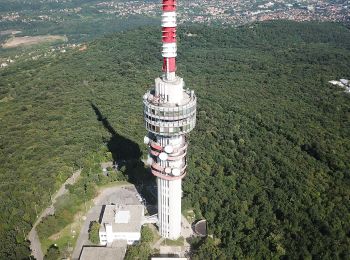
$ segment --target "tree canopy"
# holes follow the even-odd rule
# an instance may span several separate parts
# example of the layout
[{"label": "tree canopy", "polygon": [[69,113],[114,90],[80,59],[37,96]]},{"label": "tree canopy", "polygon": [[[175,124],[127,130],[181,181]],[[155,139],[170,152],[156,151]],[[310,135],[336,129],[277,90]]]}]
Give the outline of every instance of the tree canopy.
[{"label": "tree canopy", "polygon": [[[208,220],[208,230],[214,241],[204,240],[195,248],[194,257],[199,258],[210,251],[224,258],[269,258],[273,257],[302,258],[318,257],[329,258],[345,258],[349,256],[349,190],[350,110],[349,95],[329,84],[329,80],[350,77],[350,29],[338,24],[326,23],[298,23],[286,21],[253,24],[238,28],[217,28],[201,26],[179,27],[178,73],[198,96],[197,127],[190,137],[188,174],[183,183],[183,208],[191,208]],[[56,214],[46,220],[54,228],[41,228],[41,234],[51,235],[73,218],[74,208],[95,195],[94,184],[106,182],[108,178],[123,179],[123,176],[102,177],[96,155],[110,152],[119,159],[118,146],[130,145],[135,160],[124,173],[134,172],[146,177],[140,158],[145,157],[146,148],[142,143],[145,132],[142,116],[142,96],[160,73],[161,67],[159,28],[146,27],[135,30],[122,32],[88,43],[86,50],[80,51],[76,49],[54,56],[16,63],[0,71],[0,165],[0,241],[0,259],[20,259],[30,256],[26,237],[37,213],[49,204],[50,196],[74,170],[83,167],[82,179],[60,203]],[[135,182],[143,179],[129,174]],[[92,104],[100,111],[103,117],[98,116]],[[108,130],[108,123],[116,132]]]}]

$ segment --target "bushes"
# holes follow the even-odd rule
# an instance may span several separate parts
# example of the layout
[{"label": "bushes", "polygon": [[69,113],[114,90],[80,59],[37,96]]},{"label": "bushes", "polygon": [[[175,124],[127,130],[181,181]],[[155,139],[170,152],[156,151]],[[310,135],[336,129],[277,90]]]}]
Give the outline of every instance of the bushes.
[{"label": "bushes", "polygon": [[99,235],[100,224],[99,223],[95,221],[91,221],[90,223],[89,230],[89,239],[92,243],[97,244],[101,243],[100,242]]},{"label": "bushes", "polygon": [[61,253],[59,249],[56,245],[51,245],[48,250],[44,257],[45,260],[57,260],[62,258]]},{"label": "bushes", "polygon": [[149,243],[147,242],[152,242],[154,238],[153,231],[148,226],[144,225],[141,230],[141,241],[144,242]]}]

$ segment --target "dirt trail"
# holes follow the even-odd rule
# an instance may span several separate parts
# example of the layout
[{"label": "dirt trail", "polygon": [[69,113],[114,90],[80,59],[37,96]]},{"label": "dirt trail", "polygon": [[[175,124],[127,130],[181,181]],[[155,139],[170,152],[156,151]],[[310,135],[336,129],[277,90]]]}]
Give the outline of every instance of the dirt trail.
[{"label": "dirt trail", "polygon": [[36,230],[36,226],[40,223],[42,219],[50,215],[54,214],[55,209],[54,206],[55,201],[56,202],[57,198],[61,196],[67,192],[67,190],[65,187],[66,184],[74,184],[77,180],[81,173],[81,170],[77,170],[79,171],[74,172],[72,176],[65,181],[57,192],[52,196],[51,200],[51,204],[45,209],[43,211],[37,219],[28,235],[28,241],[29,239],[31,245],[30,246],[33,257],[38,260],[42,260],[43,258],[43,253],[41,248],[41,244],[37,233]]}]

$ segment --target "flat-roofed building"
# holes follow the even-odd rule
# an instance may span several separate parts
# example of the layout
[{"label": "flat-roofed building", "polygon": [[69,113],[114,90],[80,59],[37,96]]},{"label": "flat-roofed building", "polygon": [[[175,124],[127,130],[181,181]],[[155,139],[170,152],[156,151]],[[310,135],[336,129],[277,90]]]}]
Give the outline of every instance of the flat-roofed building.
[{"label": "flat-roofed building", "polygon": [[80,257],[79,260],[123,260],[125,256],[126,250],[126,245],[123,247],[98,247],[94,246],[90,247],[83,247],[83,249]]},{"label": "flat-roofed building", "polygon": [[106,205],[103,215],[99,232],[100,242],[101,245],[108,245],[112,243],[116,240],[125,240],[129,246],[137,242],[141,240],[141,227],[143,222],[144,216],[144,205]]}]

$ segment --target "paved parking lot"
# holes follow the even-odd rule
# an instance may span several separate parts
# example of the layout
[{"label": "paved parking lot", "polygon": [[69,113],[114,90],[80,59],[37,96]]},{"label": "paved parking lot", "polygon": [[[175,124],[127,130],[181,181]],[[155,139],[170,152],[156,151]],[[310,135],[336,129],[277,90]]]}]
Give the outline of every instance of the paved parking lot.
[{"label": "paved parking lot", "polygon": [[99,219],[102,208],[103,205],[112,204],[136,205],[141,203],[136,196],[138,194],[135,187],[131,185],[126,185],[106,188],[102,190],[100,194],[94,199],[95,206],[90,209],[86,215],[86,219],[81,230],[74,250],[72,255],[72,259],[79,259],[80,254],[83,246],[86,245],[92,245],[88,239],[88,234],[89,226],[91,221],[98,221]]}]

